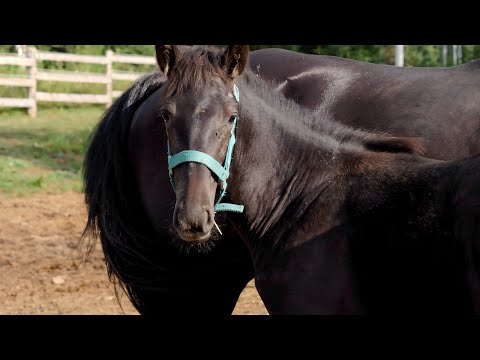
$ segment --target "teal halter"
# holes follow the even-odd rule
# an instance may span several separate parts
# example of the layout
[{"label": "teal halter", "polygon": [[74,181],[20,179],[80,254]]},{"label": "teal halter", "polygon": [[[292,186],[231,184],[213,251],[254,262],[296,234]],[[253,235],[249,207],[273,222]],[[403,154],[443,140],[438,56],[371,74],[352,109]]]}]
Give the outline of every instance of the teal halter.
[{"label": "teal halter", "polygon": [[[240,205],[225,203],[220,203],[226,192],[227,186],[227,179],[229,176],[229,171],[233,153],[233,148],[236,140],[235,137],[235,132],[237,117],[234,120],[223,166],[215,159],[211,156],[202,152],[194,150],[189,150],[183,151],[172,156],[170,151],[170,147],[168,141],[167,144],[169,173],[170,181],[174,190],[175,190],[175,186],[173,176],[173,169],[177,166],[183,163],[190,162],[200,163],[206,165],[218,178],[218,182],[220,186],[220,196],[214,208],[215,212],[228,211],[242,213],[244,209],[244,205]],[[234,95],[235,99],[239,104],[239,91],[236,85],[234,85]]]}]

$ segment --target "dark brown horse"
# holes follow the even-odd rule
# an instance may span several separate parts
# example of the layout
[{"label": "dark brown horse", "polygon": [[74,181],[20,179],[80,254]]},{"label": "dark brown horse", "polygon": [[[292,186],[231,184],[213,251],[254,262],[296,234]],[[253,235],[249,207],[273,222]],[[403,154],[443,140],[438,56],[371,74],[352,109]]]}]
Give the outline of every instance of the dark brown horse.
[{"label": "dark brown horse", "polygon": [[329,111],[333,120],[357,128],[378,132],[383,132],[402,137],[421,137],[426,147],[425,157],[447,160],[466,157],[480,152],[480,60],[454,67],[444,68],[399,67],[374,64],[331,56],[305,54],[282,49],[261,49],[250,53],[250,68],[263,78],[269,81],[287,97],[293,99],[301,105],[315,111]]},{"label": "dark brown horse", "polygon": [[[417,142],[356,131],[333,121],[328,110],[315,115],[282,96],[245,68],[248,52],[245,46],[231,46],[226,51],[197,47],[180,52],[175,46],[158,46],[157,56],[160,67],[167,75],[166,83],[160,74],[153,74],[137,82],[108,110],[94,133],[85,161],[86,202],[89,208],[89,229],[99,231],[110,274],[120,280],[140,313],[231,313],[240,292],[253,275],[265,305],[272,314],[311,313],[436,312],[467,313],[479,311],[478,240],[480,157],[452,162],[430,160],[414,155]],[[167,138],[173,155],[189,150],[196,150],[207,154],[222,164],[234,128],[237,138],[230,170],[227,201],[245,206],[244,214],[217,214],[216,218],[224,235],[214,240],[215,230],[211,216],[219,188],[216,176],[202,163],[184,163],[172,169],[175,193],[170,183],[167,158]],[[232,95],[234,82],[240,90],[239,104]]]}]

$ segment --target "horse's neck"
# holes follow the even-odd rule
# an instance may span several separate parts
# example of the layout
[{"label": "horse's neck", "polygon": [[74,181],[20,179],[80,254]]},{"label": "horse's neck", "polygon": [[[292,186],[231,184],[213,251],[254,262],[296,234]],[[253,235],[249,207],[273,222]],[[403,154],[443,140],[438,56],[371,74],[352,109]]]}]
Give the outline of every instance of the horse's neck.
[{"label": "horse's neck", "polygon": [[245,91],[241,97],[241,111],[237,129],[237,141],[233,155],[233,161],[229,181],[229,192],[232,201],[244,205],[248,233],[255,239],[261,238],[271,230],[283,215],[288,206],[294,202],[305,197],[314,189],[322,186],[322,182],[328,181],[338,162],[334,139],[311,132],[307,125],[301,118],[293,121],[252,93]]}]

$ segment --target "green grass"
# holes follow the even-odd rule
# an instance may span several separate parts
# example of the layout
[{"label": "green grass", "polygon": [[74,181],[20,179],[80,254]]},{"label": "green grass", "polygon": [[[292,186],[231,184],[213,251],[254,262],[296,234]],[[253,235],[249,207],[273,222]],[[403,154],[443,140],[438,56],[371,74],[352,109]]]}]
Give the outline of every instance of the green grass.
[{"label": "green grass", "polygon": [[39,109],[37,118],[33,119],[27,116],[24,111],[5,111],[0,113],[0,193],[7,197],[19,197],[39,192],[56,193],[69,190],[82,191],[81,172],[82,163],[88,137],[104,111],[103,106],[83,106],[78,108],[53,109],[49,108]]}]

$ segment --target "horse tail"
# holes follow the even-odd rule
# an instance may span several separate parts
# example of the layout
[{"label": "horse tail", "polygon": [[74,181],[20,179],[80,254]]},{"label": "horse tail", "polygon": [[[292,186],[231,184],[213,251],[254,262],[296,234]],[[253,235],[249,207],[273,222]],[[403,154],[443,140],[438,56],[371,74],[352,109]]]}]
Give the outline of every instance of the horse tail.
[{"label": "horse tail", "polygon": [[143,236],[138,229],[145,229],[144,224],[139,224],[139,216],[134,216],[140,207],[134,200],[132,181],[128,165],[127,144],[130,125],[135,112],[145,99],[161,86],[164,79],[162,73],[151,73],[138,80],[128,89],[107,109],[90,135],[83,165],[83,175],[84,197],[88,215],[86,226],[81,237],[82,242],[89,235],[87,255],[91,252],[97,239],[100,238],[106,262],[109,279],[116,285],[120,284],[123,289],[132,281],[126,269],[131,264],[135,263],[142,254],[135,246],[136,241],[129,241],[129,239],[139,239]]}]

